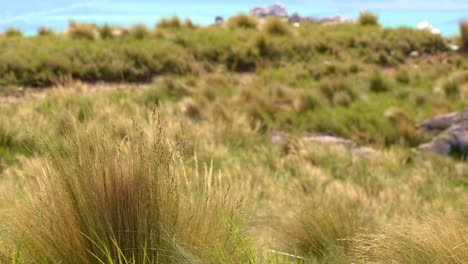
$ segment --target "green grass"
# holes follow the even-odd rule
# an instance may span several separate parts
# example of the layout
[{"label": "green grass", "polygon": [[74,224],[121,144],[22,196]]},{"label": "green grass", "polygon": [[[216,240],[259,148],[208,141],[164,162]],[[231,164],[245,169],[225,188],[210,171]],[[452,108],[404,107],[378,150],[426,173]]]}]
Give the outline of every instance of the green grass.
[{"label": "green grass", "polygon": [[[29,37],[0,37],[0,82],[3,90],[0,107],[0,263],[268,263],[467,263],[468,218],[465,211],[468,188],[468,164],[458,158],[415,152],[412,148],[430,138],[417,127],[425,118],[466,108],[467,84],[465,54],[447,51],[445,38],[407,28],[391,29],[355,24],[320,25],[303,23],[298,29],[274,19],[274,31],[245,15],[227,22],[227,27],[200,27],[175,19],[164,20],[152,30],[137,25],[129,30],[112,26],[75,25],[84,34],[74,38],[58,34]],[[376,156],[358,157],[347,147],[316,144],[303,139],[312,134],[336,135],[377,150]],[[288,134],[279,143],[271,143],[271,135],[279,131]],[[409,57],[412,50],[428,53],[423,57]],[[85,37],[96,30],[100,37]],[[36,89],[47,85],[56,85],[47,89]]]}]

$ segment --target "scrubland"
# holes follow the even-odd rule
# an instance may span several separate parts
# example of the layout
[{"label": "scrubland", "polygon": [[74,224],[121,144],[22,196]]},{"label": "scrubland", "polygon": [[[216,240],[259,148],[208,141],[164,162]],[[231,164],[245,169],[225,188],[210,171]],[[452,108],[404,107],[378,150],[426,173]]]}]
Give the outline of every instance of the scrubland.
[{"label": "scrubland", "polygon": [[[430,137],[417,126],[432,115],[464,110],[468,105],[468,67],[466,53],[450,51],[449,43],[465,47],[467,35],[461,23],[461,38],[446,39],[428,32],[404,28],[394,29],[381,28],[373,14],[364,13],[357,24],[320,25],[304,22],[297,28],[275,19],[262,22],[245,15],[234,17],[222,27],[200,27],[175,18],[164,20],[152,29],[139,25],[129,29],[71,23],[67,34],[58,34],[44,27],[36,37],[23,37],[18,31],[10,30],[0,37],[0,206],[0,263],[468,263],[468,164],[465,160],[421,151],[415,148]],[[307,140],[308,135],[336,135],[375,150],[375,155],[355,156],[347,146],[319,144]]]}]

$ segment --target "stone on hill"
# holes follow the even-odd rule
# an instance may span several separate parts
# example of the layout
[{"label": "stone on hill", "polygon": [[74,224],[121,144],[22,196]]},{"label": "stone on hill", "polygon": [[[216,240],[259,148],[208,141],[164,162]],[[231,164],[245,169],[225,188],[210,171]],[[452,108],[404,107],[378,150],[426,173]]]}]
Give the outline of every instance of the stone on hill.
[{"label": "stone on hill", "polygon": [[287,17],[288,15],[287,11],[283,4],[279,2],[271,6],[264,6],[256,7],[254,8],[250,11],[251,15],[256,16],[262,18],[271,17],[269,16]]},{"label": "stone on hill", "polygon": [[427,132],[433,133],[434,132],[439,132],[448,128],[452,125],[453,125],[455,121],[458,117],[460,113],[448,113],[450,114],[445,114],[436,116],[423,122],[420,126]]},{"label": "stone on hill", "polygon": [[355,144],[354,142],[350,140],[332,136],[324,135],[320,135],[322,136],[312,136],[304,138],[303,141],[307,143],[315,143],[329,145],[339,145],[348,147],[352,147],[356,145]]},{"label": "stone on hill", "polygon": [[442,154],[449,155],[453,154],[461,156],[468,160],[468,107],[462,113],[453,113],[437,116],[422,123],[421,127],[427,132],[435,134],[434,138],[429,142],[420,146],[420,149],[431,151]]}]

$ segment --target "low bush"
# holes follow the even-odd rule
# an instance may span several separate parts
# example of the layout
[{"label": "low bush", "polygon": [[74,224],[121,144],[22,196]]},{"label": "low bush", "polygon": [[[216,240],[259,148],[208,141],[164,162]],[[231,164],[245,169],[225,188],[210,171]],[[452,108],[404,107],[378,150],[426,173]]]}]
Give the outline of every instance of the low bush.
[{"label": "low bush", "polygon": [[377,16],[375,14],[368,12],[362,12],[364,13],[360,13],[358,20],[358,24],[364,26],[378,26],[379,24]]},{"label": "low bush", "polygon": [[140,39],[140,40],[150,36],[150,32],[146,27],[145,25],[139,24],[134,26],[129,29],[129,36],[130,36],[136,39]]}]

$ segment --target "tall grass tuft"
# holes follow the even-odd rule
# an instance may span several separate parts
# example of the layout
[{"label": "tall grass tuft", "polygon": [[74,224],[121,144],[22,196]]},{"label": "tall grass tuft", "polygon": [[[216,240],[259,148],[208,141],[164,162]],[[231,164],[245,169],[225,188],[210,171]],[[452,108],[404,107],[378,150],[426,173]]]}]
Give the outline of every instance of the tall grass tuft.
[{"label": "tall grass tuft", "polygon": [[461,21],[460,24],[460,29],[461,43],[461,47],[463,51],[468,52],[468,21]]},{"label": "tall grass tuft", "polygon": [[20,30],[13,28],[8,28],[2,35],[6,37],[22,37],[23,35],[23,34]]},{"label": "tall grass tuft", "polygon": [[138,129],[130,129],[124,140],[120,142],[113,139],[108,131],[88,132],[76,125],[72,125],[64,147],[45,147],[46,158],[30,166],[28,184],[24,190],[24,198],[14,204],[13,208],[3,215],[1,241],[18,242],[21,259],[28,263],[221,263],[240,263],[246,261],[244,251],[245,242],[241,230],[240,203],[227,199],[227,193],[219,188],[217,181],[208,168],[203,174],[196,168],[192,171],[185,167],[179,158],[176,149],[166,138],[161,125],[157,121],[149,135]]},{"label": "tall grass tuft", "polygon": [[256,18],[253,17],[245,14],[240,14],[238,15],[230,18],[227,22],[228,27],[232,29],[241,28],[248,29],[252,29],[256,28],[258,23]]},{"label": "tall grass tuft", "polygon": [[265,31],[270,34],[275,35],[287,35],[291,33],[291,31],[289,25],[280,18],[276,17],[273,17],[266,20],[263,26]]},{"label": "tall grass tuft", "polygon": [[146,27],[146,26],[142,24],[138,24],[130,28],[129,33],[130,36],[136,39],[141,39],[139,40],[146,38],[150,36],[150,32]]},{"label": "tall grass tuft", "polygon": [[305,258],[320,262],[317,263],[340,263],[342,259],[354,249],[354,237],[366,227],[370,227],[372,223],[369,217],[364,215],[358,202],[352,201],[348,198],[344,197],[336,198],[324,198],[309,202],[303,207],[301,212],[297,213],[283,228],[289,238],[289,241],[294,241],[290,248]]},{"label": "tall grass tuft", "polygon": [[173,17],[169,19],[163,19],[157,23],[156,28],[159,29],[180,29],[182,26],[182,24],[178,17]]},{"label": "tall grass tuft", "polygon": [[51,36],[55,35],[55,31],[54,33],[53,29],[44,27],[40,27],[37,32],[39,36]]},{"label": "tall grass tuft", "polygon": [[361,12],[359,16],[358,21],[357,21],[359,25],[366,26],[377,26],[379,25],[378,18],[376,15],[370,12]]},{"label": "tall grass tuft", "polygon": [[391,225],[385,228],[375,235],[366,237],[360,244],[358,258],[363,263],[416,263],[420,264],[443,263],[448,263],[457,264],[468,263],[468,228],[466,224],[466,219],[453,218],[447,217],[447,219],[432,219],[424,221],[424,223],[415,223],[399,225]]}]

